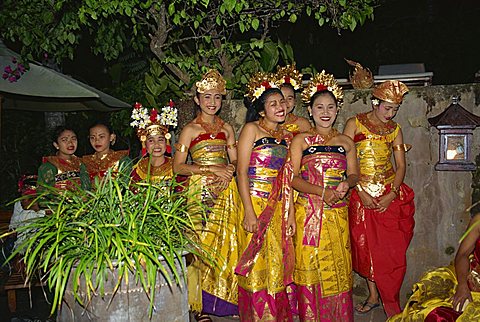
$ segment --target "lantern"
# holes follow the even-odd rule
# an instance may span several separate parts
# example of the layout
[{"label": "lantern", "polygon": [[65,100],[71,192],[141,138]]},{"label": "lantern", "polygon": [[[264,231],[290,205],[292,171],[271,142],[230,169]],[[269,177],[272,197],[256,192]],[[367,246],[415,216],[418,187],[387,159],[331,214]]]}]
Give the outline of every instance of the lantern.
[{"label": "lantern", "polygon": [[440,138],[439,143],[439,160],[435,167],[436,170],[445,171],[474,171],[476,166],[472,159],[471,149],[473,134],[473,130],[480,125],[480,118],[466,110],[459,104],[459,96],[454,96],[450,105],[447,109],[440,114],[434,117],[428,119],[430,125],[436,127],[439,131]]}]

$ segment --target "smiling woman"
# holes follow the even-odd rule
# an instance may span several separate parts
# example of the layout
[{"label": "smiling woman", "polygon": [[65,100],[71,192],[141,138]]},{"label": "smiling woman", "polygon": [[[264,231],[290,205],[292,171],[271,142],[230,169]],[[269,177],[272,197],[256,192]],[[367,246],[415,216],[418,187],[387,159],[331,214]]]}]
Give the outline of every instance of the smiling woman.
[{"label": "smiling woman", "polygon": [[293,318],[289,306],[286,285],[290,284],[293,265],[291,237],[295,232],[294,214],[291,207],[290,192],[291,168],[284,166],[288,156],[288,147],[293,135],[279,125],[286,120],[287,106],[282,93],[271,80],[272,76],[262,73],[253,76],[250,81],[247,97],[251,100],[247,113],[247,121],[240,134],[238,145],[238,154],[239,158],[237,173],[239,190],[243,205],[243,225],[238,228],[238,240],[241,257],[235,271],[239,276],[239,311],[241,321],[258,321],[262,320],[289,321]]}]

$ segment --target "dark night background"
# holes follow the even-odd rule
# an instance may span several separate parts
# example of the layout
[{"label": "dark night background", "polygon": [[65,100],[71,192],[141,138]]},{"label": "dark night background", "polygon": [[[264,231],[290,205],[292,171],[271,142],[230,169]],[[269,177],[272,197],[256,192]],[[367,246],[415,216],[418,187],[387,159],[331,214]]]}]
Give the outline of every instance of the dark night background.
[{"label": "dark night background", "polygon": [[[476,0],[383,0],[375,10],[373,22],[368,20],[363,26],[358,26],[354,32],[343,30],[340,35],[331,27],[320,27],[311,17],[300,17],[296,24],[287,23],[281,24],[278,29],[272,33],[273,37],[292,44],[298,67],[302,68],[312,65],[318,70],[324,69],[340,78],[348,77],[349,66],[345,63],[344,58],[352,59],[371,69],[376,75],[380,64],[424,63],[426,71],[434,72],[433,84],[453,84],[474,82],[475,74],[480,68],[479,56],[480,48],[480,2]],[[63,71],[100,88],[108,87],[112,85],[102,60],[94,57],[85,45],[79,52],[74,62],[63,64]]]},{"label": "dark night background", "polygon": [[[272,32],[272,38],[292,43],[298,68],[313,66],[318,70],[324,69],[338,78],[347,78],[350,68],[343,59],[346,58],[357,61],[377,74],[379,65],[391,64],[424,63],[426,71],[433,72],[433,84],[449,84],[470,83],[475,81],[475,73],[480,70],[480,0],[380,0],[379,5],[374,12],[375,17],[373,21],[368,21],[353,32],[344,29],[340,35],[337,30],[330,27],[320,27],[312,18],[302,17],[295,24],[284,23]],[[40,112],[5,111],[2,114],[2,139],[0,161],[0,174],[6,183],[0,186],[0,207],[16,193],[14,186],[22,173],[35,173],[40,163],[41,157],[54,152],[49,135],[45,132],[44,115]],[[112,65],[119,62],[108,63],[92,54],[87,40],[79,47],[74,61],[64,61],[60,67],[63,73],[68,74],[99,89],[118,97],[121,92],[124,100],[128,102],[137,100],[132,88],[143,83],[143,74],[141,70],[134,74],[138,77],[126,87],[119,87],[119,79],[112,76]],[[109,114],[94,112],[68,113],[67,124],[72,123],[78,131],[80,140],[77,154],[81,155],[93,152],[86,139],[86,129],[92,124],[94,119],[108,120]],[[132,148],[132,144],[138,143],[135,137],[118,142],[115,149]],[[5,43],[14,50],[21,51],[17,44]]]}]

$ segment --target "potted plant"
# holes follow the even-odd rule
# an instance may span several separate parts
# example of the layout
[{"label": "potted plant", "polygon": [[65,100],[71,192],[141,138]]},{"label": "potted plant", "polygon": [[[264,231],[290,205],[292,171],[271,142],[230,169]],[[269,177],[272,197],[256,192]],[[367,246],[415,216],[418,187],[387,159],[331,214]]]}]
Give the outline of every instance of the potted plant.
[{"label": "potted plant", "polygon": [[44,187],[37,198],[45,204],[52,214],[32,221],[17,230],[19,234],[28,232],[29,236],[16,250],[16,254],[23,252],[27,282],[40,273],[40,278],[45,281],[53,297],[52,314],[59,308],[59,321],[69,320],[73,314],[75,321],[89,320],[104,321],[137,321],[149,319],[157,321],[188,321],[188,306],[185,282],[185,261],[183,255],[188,252],[207,258],[197,242],[194,227],[197,220],[205,220],[206,210],[199,200],[186,189],[181,189],[174,180],[159,184],[131,183],[117,175],[117,180],[109,173],[100,181],[96,181],[93,189],[89,191],[80,189],[59,191],[51,187]]}]

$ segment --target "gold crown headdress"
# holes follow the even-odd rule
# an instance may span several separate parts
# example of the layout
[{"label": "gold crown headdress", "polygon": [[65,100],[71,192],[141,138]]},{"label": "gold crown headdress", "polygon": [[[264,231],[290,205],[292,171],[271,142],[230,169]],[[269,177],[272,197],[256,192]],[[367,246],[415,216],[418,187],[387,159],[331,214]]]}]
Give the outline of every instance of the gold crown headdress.
[{"label": "gold crown headdress", "polygon": [[369,68],[364,67],[359,63],[351,60],[345,59],[348,64],[354,68],[353,72],[349,72],[349,79],[354,89],[364,89],[371,88],[374,84],[373,75]]},{"label": "gold crown headdress", "polygon": [[296,68],[295,64],[291,64],[293,65],[288,65],[284,67],[277,67],[277,71],[275,75],[275,80],[279,87],[280,87],[285,84],[290,84],[293,88],[294,90],[298,90],[301,88],[302,84],[302,75]]},{"label": "gold crown headdress", "polygon": [[327,74],[324,70],[320,73],[315,75],[309,82],[305,88],[302,93],[302,99],[305,104],[309,104],[312,97],[317,92],[326,90],[332,93],[335,97],[337,101],[338,106],[341,106],[343,102],[343,89],[339,86],[337,81],[332,74]]},{"label": "gold crown headdress", "polygon": [[204,74],[201,80],[195,83],[197,92],[202,94],[209,90],[218,90],[222,95],[226,95],[226,82],[222,76],[217,70],[212,69]]},{"label": "gold crown headdress", "polygon": [[401,104],[403,100],[403,96],[409,91],[408,87],[403,83],[397,80],[390,80],[382,83],[378,85],[373,89],[372,94],[375,98],[391,103],[396,104]]},{"label": "gold crown headdress", "polygon": [[252,76],[247,86],[247,93],[244,95],[249,98],[252,102],[259,98],[267,89],[274,88],[278,88],[278,86],[275,82],[274,75],[269,73],[259,72]]},{"label": "gold crown headdress", "polygon": [[142,144],[142,154],[145,155],[145,143],[149,135],[153,135],[162,134],[167,140],[167,145],[169,145],[169,140],[172,136],[169,132],[169,126],[176,127],[178,115],[177,111],[172,100],[170,100],[169,104],[163,107],[160,113],[158,113],[157,109],[153,108],[149,111],[147,108],[143,107],[141,103],[135,103],[132,111],[131,118],[132,120],[130,124],[133,127],[137,129],[137,134]]}]

